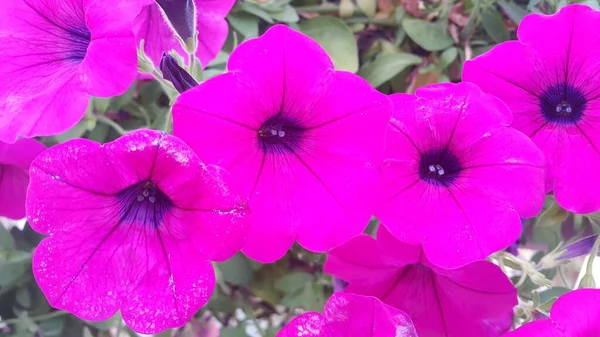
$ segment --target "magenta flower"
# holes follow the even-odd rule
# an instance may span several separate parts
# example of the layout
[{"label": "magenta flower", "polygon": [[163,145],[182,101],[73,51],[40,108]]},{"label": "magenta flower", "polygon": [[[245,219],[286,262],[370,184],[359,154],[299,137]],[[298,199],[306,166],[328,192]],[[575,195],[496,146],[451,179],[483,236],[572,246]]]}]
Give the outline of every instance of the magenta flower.
[{"label": "magenta flower", "polygon": [[502,336],[509,337],[593,337],[600,336],[600,289],[578,289],[570,292],[558,298],[551,308],[550,314],[550,318],[538,320],[524,325],[518,329]]},{"label": "magenta flower", "polygon": [[511,109],[514,116],[513,126],[529,136],[543,151],[546,157],[546,191],[553,190],[557,201],[564,209],[579,213],[588,213],[600,210],[600,182],[591,168],[600,165],[600,141],[597,130],[600,126],[600,76],[600,49],[596,48],[600,43],[600,36],[596,33],[600,28],[600,13],[584,5],[573,4],[562,8],[558,13],[551,15],[532,14],[525,17],[518,29],[518,41],[511,41],[500,44],[487,53],[465,64],[463,76],[464,80],[476,83],[485,91],[495,95],[504,100]]},{"label": "magenta flower", "polygon": [[220,165],[235,176],[244,194],[249,196],[254,220],[243,253],[263,263],[273,262],[283,256],[296,239],[304,248],[314,252],[323,252],[345,241],[364,230],[378,202],[380,179],[376,169],[382,158],[386,124],[391,114],[391,104],[388,98],[371,87],[366,81],[351,73],[334,70],[331,60],[315,41],[283,25],[275,25],[261,37],[243,42],[231,55],[228,65],[229,72],[215,77],[182,94],[173,107],[174,133],[188,143],[204,161]]},{"label": "magenta flower", "polygon": [[133,82],[137,73],[137,60],[135,40],[132,29],[132,23],[140,8],[135,0],[11,0],[0,2],[0,79],[0,141],[13,142],[19,137],[47,136],[60,133],[75,125],[84,115],[91,96],[107,97],[123,94]]},{"label": "magenta flower", "polygon": [[[384,227],[380,226],[376,240],[370,236],[363,234],[332,250],[325,261],[324,271],[349,282],[344,291],[363,295],[376,297],[386,304],[405,312],[410,316],[420,337],[458,337],[471,336],[475,337],[497,336],[511,327],[512,309],[517,303],[517,290],[498,266],[486,261],[477,261],[457,269],[452,270],[439,268],[430,263],[419,245],[408,245],[394,238]],[[504,328],[499,333],[496,328]]]},{"label": "magenta flower", "polygon": [[35,159],[30,168],[31,181],[27,198],[27,217],[33,229],[50,237],[43,240],[34,252],[33,269],[36,281],[53,307],[66,310],[83,319],[104,321],[120,310],[125,321],[133,330],[148,334],[183,325],[207,302],[213,290],[215,281],[211,261],[222,261],[233,255],[242,245],[247,227],[244,206],[223,180],[223,172],[217,167],[204,165],[187,145],[177,138],[157,131],[138,130],[104,145],[84,139],[73,140],[51,148]]},{"label": "magenta flower", "polygon": [[469,83],[433,85],[417,90],[415,95],[397,94],[391,96],[396,109],[388,128],[387,157],[381,169],[386,199],[375,214],[398,239],[410,244],[421,244],[430,262],[444,268],[456,268],[486,257],[493,252],[506,248],[518,238],[521,230],[521,217],[534,217],[542,208],[544,196],[544,156],[531,140],[516,130],[507,127],[511,120],[510,112],[502,102],[493,96],[482,93],[475,85]]},{"label": "magenta flower", "polygon": [[323,314],[312,312],[305,313],[295,318],[278,333],[276,337],[352,337],[356,336],[365,337],[417,337],[414,327],[409,316],[399,310],[384,304],[376,298],[369,296],[362,296],[345,293],[335,293],[329,299],[325,306]]},{"label": "magenta flower", "polygon": [[[235,0],[194,0],[196,8],[196,28],[198,32],[198,44],[196,54],[203,68],[218,55],[228,36],[228,25],[225,19],[235,3]],[[158,4],[153,1],[145,7],[135,21],[135,30],[138,43],[143,39],[145,43],[144,48],[146,54],[157,67],[160,63],[163,52],[174,50],[188,62],[189,56],[174,36],[175,32],[166,21]]]},{"label": "magenta flower", "polygon": [[8,144],[0,142],[0,216],[16,220],[25,218],[25,202],[27,189],[29,182],[29,175],[28,171],[31,163],[37,155],[46,149],[43,144],[33,139],[22,139],[13,144]]}]

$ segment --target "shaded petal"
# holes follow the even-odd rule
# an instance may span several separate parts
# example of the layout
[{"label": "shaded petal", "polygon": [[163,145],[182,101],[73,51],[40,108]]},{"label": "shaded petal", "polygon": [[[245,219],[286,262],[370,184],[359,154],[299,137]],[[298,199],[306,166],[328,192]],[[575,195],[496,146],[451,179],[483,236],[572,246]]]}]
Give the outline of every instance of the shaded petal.
[{"label": "shaded petal", "polygon": [[375,282],[379,281],[381,277],[387,275],[393,267],[384,262],[378,249],[377,243],[372,237],[365,234],[361,234],[353,238],[341,245],[333,249],[328,253],[327,258],[323,267],[325,272],[336,276],[347,282],[352,283],[356,281],[360,282],[366,279],[371,279]]},{"label": "shaded petal", "polygon": [[381,337],[395,336],[398,337],[416,337],[417,335],[411,320],[404,312],[384,304],[375,297],[357,295],[342,293],[337,293],[331,296],[324,309],[324,314],[327,320],[327,325],[335,332],[341,331],[343,336],[358,336]]},{"label": "shaded petal", "polygon": [[345,335],[340,331],[334,331],[327,326],[326,318],[321,314],[314,312],[309,312],[304,314],[303,314],[296,317],[285,326],[277,335],[277,337],[296,337],[300,336],[305,337],[341,337]]},{"label": "shaded petal", "polygon": [[[432,223],[442,224],[444,230],[433,231],[423,242],[423,248],[429,260],[435,265],[445,268],[457,268],[473,261],[487,258],[490,254],[507,247],[515,241],[520,235],[522,226],[521,220],[515,209],[502,198],[490,197],[490,192],[477,187],[464,185],[448,191],[449,195],[443,199],[442,203],[430,212]],[[448,242],[454,243],[450,246]]]},{"label": "shaded petal", "polygon": [[160,62],[162,54],[171,50],[175,50],[179,55],[188,57],[180,43],[174,37],[175,32],[171,29],[165,20],[158,4],[153,2],[143,8],[134,22],[134,28],[137,44],[138,46],[141,40],[144,40],[144,52],[149,59],[153,61],[154,65],[158,66]]},{"label": "shaded petal", "polygon": [[19,168],[27,170],[34,159],[42,152],[46,150],[46,146],[42,143],[34,139],[21,139],[12,144],[8,144],[0,142],[0,164],[3,164],[15,166]]},{"label": "shaded petal", "polygon": [[383,260],[388,263],[400,267],[411,264],[420,263],[423,258],[423,252],[420,245],[409,245],[400,241],[389,232],[385,226],[379,226],[377,233],[377,248],[379,251]]},{"label": "shaded petal", "polygon": [[16,220],[25,218],[25,208],[26,194],[29,181],[28,172],[15,166],[4,165],[0,164],[0,216],[1,216]]},{"label": "shaded petal", "polygon": [[600,166],[600,153],[595,145],[600,143],[600,139],[594,130],[584,130],[580,128],[579,134],[572,135],[559,131],[554,132],[553,137],[549,136],[547,141],[544,145],[543,149],[549,149],[556,146],[562,146],[563,151],[557,152],[557,157],[554,158],[556,179],[554,183],[554,193],[557,201],[561,207],[570,211],[580,213],[589,213],[594,212],[600,209],[600,199],[597,192],[600,187],[600,183],[594,170],[589,168],[594,168]]},{"label": "shaded petal", "polygon": [[85,17],[86,23],[91,32],[91,41],[87,49],[87,53],[80,66],[82,85],[89,94],[100,97],[108,97],[120,95],[126,91],[134,81],[137,75],[137,56],[135,39],[132,26],[133,21],[140,11],[141,7],[137,0],[98,1],[90,1],[86,9]]},{"label": "shaded petal", "polygon": [[505,337],[563,337],[558,334],[554,328],[552,321],[549,319],[542,319],[527,323],[516,330],[509,332],[501,336]]},{"label": "shaded petal", "polygon": [[598,323],[600,320],[600,290],[596,289],[579,289],[568,293],[558,298],[551,308],[550,315],[551,319],[556,325],[557,331],[562,332],[567,336],[580,337],[595,336],[600,335],[600,327]]},{"label": "shaded petal", "polygon": [[495,131],[461,151],[460,157],[463,158],[464,173],[462,173],[465,182],[499,194],[501,198],[507,200],[517,211],[521,217],[529,218],[535,216],[541,211],[544,201],[545,180],[544,175],[544,155],[536,145],[526,136],[520,132],[513,129],[503,128]]}]

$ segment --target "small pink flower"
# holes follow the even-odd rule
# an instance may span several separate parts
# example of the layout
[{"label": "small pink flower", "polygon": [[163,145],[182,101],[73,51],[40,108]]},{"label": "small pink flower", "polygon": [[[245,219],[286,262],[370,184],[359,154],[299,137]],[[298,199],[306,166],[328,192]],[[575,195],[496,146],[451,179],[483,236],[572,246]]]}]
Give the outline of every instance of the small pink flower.
[{"label": "small pink flower", "polygon": [[518,30],[519,41],[510,41],[498,45],[488,52],[465,64],[463,76],[464,80],[474,82],[487,92],[497,96],[506,102],[514,116],[513,126],[527,135],[541,148],[546,157],[546,191],[553,191],[558,203],[567,210],[579,213],[588,213],[600,210],[600,185],[595,168],[600,166],[600,118],[600,47],[600,37],[597,33],[600,29],[600,13],[584,5],[573,4],[564,7],[554,15],[531,14],[524,18]]},{"label": "small pink flower", "polygon": [[[198,32],[198,44],[196,54],[203,68],[218,55],[228,36],[228,25],[225,19],[235,3],[235,0],[194,0],[196,7],[196,28]],[[138,43],[143,39],[145,43],[145,53],[157,67],[160,63],[163,52],[168,52],[173,49],[185,59],[190,59],[174,36],[175,33],[166,21],[158,4],[153,1],[141,10],[142,11],[135,21],[135,30]]]},{"label": "small pink flower", "polygon": [[19,137],[47,136],[60,133],[75,125],[84,115],[91,96],[107,97],[123,94],[133,82],[137,73],[137,55],[132,23],[141,8],[136,0],[12,0],[0,2],[0,79],[0,141],[13,142]]},{"label": "small pink flower", "polygon": [[384,304],[376,298],[369,296],[362,296],[345,293],[335,293],[329,299],[325,306],[323,314],[312,312],[305,313],[295,318],[278,333],[277,337],[384,337],[417,337],[414,327],[409,316],[403,312]]},{"label": "small pink flower", "polygon": [[366,226],[379,200],[380,178],[376,169],[382,158],[386,125],[391,114],[391,101],[355,74],[335,70],[327,54],[314,40],[283,25],[275,25],[261,37],[243,42],[230,56],[227,73],[217,76],[182,94],[173,107],[174,133],[188,143],[203,161],[218,164],[233,174],[245,195],[249,196],[254,220],[243,253],[265,264],[281,258],[296,240],[305,248],[314,252],[323,252],[362,232]]},{"label": "small pink flower", "polygon": [[241,248],[247,230],[244,206],[224,182],[222,171],[217,167],[204,165],[187,145],[177,138],[157,131],[138,130],[104,145],[84,139],[73,140],[51,148],[35,159],[30,168],[31,181],[27,198],[27,218],[33,229],[48,236],[36,249],[33,258],[33,271],[38,284],[53,307],[66,310],[83,319],[104,321],[120,310],[126,323],[137,332],[149,334],[184,325],[208,300],[213,290],[215,281],[211,261],[224,261]]},{"label": "small pink flower", "polygon": [[37,155],[44,151],[46,148],[43,144],[33,139],[22,139],[12,144],[8,144],[0,142],[0,216],[16,220],[25,218],[25,202],[27,189],[29,182],[29,168],[31,163]]},{"label": "small pink flower", "polygon": [[511,122],[510,112],[500,100],[482,92],[472,83],[431,85],[417,90],[415,95],[397,94],[390,96],[396,108],[388,130],[387,157],[381,168],[386,199],[375,214],[398,240],[411,244],[421,244],[430,262],[444,268],[456,268],[487,257],[491,253],[505,248],[516,241],[521,231],[521,217],[534,217],[542,208],[544,197],[544,168],[543,154],[527,136],[506,126]]},{"label": "small pink flower", "polygon": [[600,336],[600,289],[578,289],[570,292],[558,298],[551,308],[550,314],[550,318],[534,321],[526,324],[514,331],[513,331],[502,336],[507,337],[595,337]]},{"label": "small pink flower", "polygon": [[421,246],[404,244],[393,237],[382,225],[377,232],[377,241],[370,236],[363,234],[334,249],[329,253],[324,268],[325,272],[332,274],[349,282],[344,291],[367,296],[375,296],[386,304],[405,312],[410,316],[420,337],[476,337],[497,336],[511,327],[512,309],[517,303],[517,290],[498,266],[486,261],[478,261],[453,270],[439,268],[431,264],[422,252]]}]

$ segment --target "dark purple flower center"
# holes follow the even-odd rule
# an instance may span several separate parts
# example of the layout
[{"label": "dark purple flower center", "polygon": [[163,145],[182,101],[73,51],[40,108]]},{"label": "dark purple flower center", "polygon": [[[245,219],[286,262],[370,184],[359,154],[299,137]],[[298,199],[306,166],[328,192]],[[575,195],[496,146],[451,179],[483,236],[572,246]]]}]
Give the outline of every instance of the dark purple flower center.
[{"label": "dark purple flower center", "polygon": [[294,119],[284,116],[281,113],[270,118],[263,123],[258,131],[258,140],[260,145],[264,152],[273,153],[280,153],[293,152],[299,148],[302,142],[305,130],[306,130],[301,124]]},{"label": "dark purple flower center", "polygon": [[584,93],[579,89],[571,85],[564,83],[550,86],[540,97],[540,108],[547,122],[549,122],[563,125],[568,124],[573,124],[579,121],[583,116],[587,103]]},{"label": "dark purple flower center", "polygon": [[70,44],[71,45],[69,49],[68,58],[74,61],[81,61],[85,58],[87,51],[89,45],[91,41],[91,33],[88,28],[84,25],[77,28],[64,28],[65,33],[66,33],[65,37]]},{"label": "dark purple flower center", "polygon": [[133,224],[134,223],[143,225],[144,227],[155,228],[159,228],[165,216],[174,206],[170,198],[156,186],[156,184],[150,181],[142,181],[126,188],[117,194],[121,223]]},{"label": "dark purple flower center", "polygon": [[71,3],[67,2],[56,5],[46,2],[38,2],[33,5],[26,1],[25,4],[45,21],[56,29],[48,32],[53,39],[48,41],[33,41],[34,43],[43,44],[48,44],[50,48],[54,48],[63,52],[60,60],[68,60],[80,62],[85,58],[88,47],[91,41],[91,33],[86,24],[85,17],[85,12],[83,6],[78,6],[76,2]]},{"label": "dark purple flower center", "polygon": [[458,176],[463,169],[457,156],[447,149],[434,149],[422,153],[421,156],[419,166],[419,174],[420,178],[432,184],[444,186],[449,186]]}]

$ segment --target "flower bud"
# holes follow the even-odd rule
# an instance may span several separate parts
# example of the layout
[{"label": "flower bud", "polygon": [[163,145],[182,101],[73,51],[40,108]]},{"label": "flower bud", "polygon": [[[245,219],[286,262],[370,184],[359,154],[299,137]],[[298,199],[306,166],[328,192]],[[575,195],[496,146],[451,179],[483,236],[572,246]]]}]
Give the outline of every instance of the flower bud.
[{"label": "flower bud", "polygon": [[170,81],[177,90],[181,93],[198,85],[198,82],[185,70],[178,64],[174,57],[169,54],[163,53],[160,65],[160,69],[162,73],[163,79]]},{"label": "flower bud", "polygon": [[156,0],[157,3],[161,8],[167,21],[173,29],[179,36],[183,42],[187,44],[189,39],[193,38],[196,30],[196,8],[194,0]]},{"label": "flower bud", "polygon": [[596,288],[596,284],[593,276],[589,274],[585,274],[581,280],[581,281],[578,288],[580,289],[585,288]]},{"label": "flower bud", "polygon": [[593,235],[579,240],[569,245],[564,248],[564,253],[558,259],[570,259],[576,257],[585,255],[589,255],[592,251],[593,246],[596,239],[598,235]]}]

